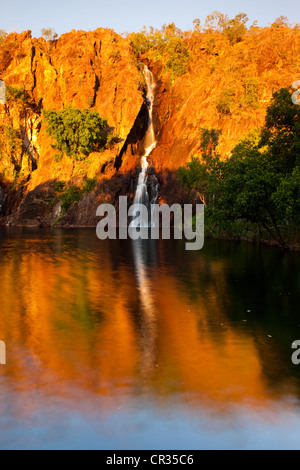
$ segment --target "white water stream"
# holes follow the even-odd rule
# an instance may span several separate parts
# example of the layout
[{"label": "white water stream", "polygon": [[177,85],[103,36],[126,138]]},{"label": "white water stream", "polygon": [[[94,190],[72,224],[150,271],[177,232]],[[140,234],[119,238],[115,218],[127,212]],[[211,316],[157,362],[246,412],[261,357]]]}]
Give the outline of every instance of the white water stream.
[{"label": "white water stream", "polygon": [[[145,139],[145,152],[141,159],[141,171],[139,175],[137,187],[134,199],[134,204],[143,204],[149,207],[149,197],[147,186],[147,181],[148,177],[147,172],[149,165],[148,158],[156,146],[157,144],[155,137],[153,122],[153,107],[155,95],[154,93],[156,84],[155,84],[153,75],[146,65],[145,67],[144,71],[147,87],[147,97],[146,97],[148,108],[149,117],[148,126]],[[152,189],[152,197],[150,204],[155,204],[158,196],[158,183],[154,175],[154,177],[157,183]],[[135,220],[133,220],[130,225],[135,227]]]}]

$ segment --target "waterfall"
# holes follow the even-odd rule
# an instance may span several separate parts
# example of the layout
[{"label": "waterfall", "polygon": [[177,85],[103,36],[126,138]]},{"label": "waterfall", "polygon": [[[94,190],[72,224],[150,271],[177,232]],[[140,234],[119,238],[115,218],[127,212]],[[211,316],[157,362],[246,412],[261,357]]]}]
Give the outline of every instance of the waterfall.
[{"label": "waterfall", "polygon": [[[146,80],[147,88],[147,93],[146,100],[148,108],[148,126],[145,138],[145,152],[141,159],[141,171],[139,175],[137,187],[134,199],[134,204],[142,204],[149,206],[149,195],[147,189],[147,178],[148,180],[147,172],[149,165],[148,158],[156,146],[157,142],[156,143],[153,121],[153,106],[155,97],[154,93],[156,85],[154,81],[153,75],[146,65],[143,72]],[[155,183],[154,193],[151,199],[150,204],[155,204],[158,196],[158,182],[155,176],[154,176],[156,184]],[[135,226],[133,220],[130,226]]]},{"label": "waterfall", "polygon": [[6,103],[6,86],[4,81],[0,80],[0,104],[5,105]]}]

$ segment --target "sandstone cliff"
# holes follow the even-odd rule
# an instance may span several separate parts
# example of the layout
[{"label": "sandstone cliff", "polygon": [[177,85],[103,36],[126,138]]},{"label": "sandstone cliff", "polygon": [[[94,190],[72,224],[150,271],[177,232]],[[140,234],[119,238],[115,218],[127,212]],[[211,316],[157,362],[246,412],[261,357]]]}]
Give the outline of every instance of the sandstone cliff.
[{"label": "sandstone cliff", "polygon": [[[127,194],[132,196],[147,122],[147,108],[145,104],[145,85],[139,60],[148,64],[157,82],[154,121],[158,144],[151,156],[152,166],[160,181],[161,200],[176,200],[178,189],[174,180],[176,169],[190,159],[192,154],[199,154],[201,128],[219,128],[222,132],[219,150],[224,159],[241,137],[263,124],[266,109],[274,92],[279,88],[290,86],[293,81],[300,78],[300,34],[298,30],[284,27],[254,30],[240,43],[231,46],[222,34],[194,34],[184,39],[191,57],[186,73],[172,81],[164,68],[164,56],[149,54],[137,59],[128,38],[124,38],[110,30],[99,29],[93,32],[75,31],[63,35],[56,41],[32,38],[30,32],[9,35],[0,49],[0,78],[14,90],[24,90],[8,99],[6,106],[0,105],[0,124],[3,129],[13,129],[19,133],[19,145],[12,146],[6,135],[1,140],[2,150],[0,164],[0,215],[2,223],[50,225],[61,216],[61,202],[54,185],[57,181],[80,186],[85,178],[96,178],[97,184],[94,191],[85,194],[80,200],[71,205],[59,223],[73,225],[96,225],[96,206],[103,201],[116,202],[118,194]],[[68,106],[96,109],[120,139],[115,146],[100,153],[92,153],[84,162],[75,162],[67,156],[58,162],[42,117],[42,109],[61,109]]]}]

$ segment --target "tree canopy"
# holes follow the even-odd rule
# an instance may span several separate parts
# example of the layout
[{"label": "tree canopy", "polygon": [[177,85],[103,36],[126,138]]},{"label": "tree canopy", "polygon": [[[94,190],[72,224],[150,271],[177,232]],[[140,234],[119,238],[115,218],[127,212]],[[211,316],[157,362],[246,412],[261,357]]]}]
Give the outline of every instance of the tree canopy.
[{"label": "tree canopy", "polygon": [[272,102],[267,111],[264,127],[239,143],[233,150],[230,159],[222,161],[216,150],[219,136],[215,130],[202,132],[201,139],[201,145],[202,155],[197,157],[193,156],[191,162],[185,167],[179,169],[178,176],[183,186],[196,194],[207,205],[207,219],[209,227],[219,233],[223,231],[229,232],[238,227],[241,236],[250,229],[257,230],[263,236],[277,242],[283,246],[293,242],[300,232],[300,107],[292,104],[290,90],[282,89],[274,94]]}]

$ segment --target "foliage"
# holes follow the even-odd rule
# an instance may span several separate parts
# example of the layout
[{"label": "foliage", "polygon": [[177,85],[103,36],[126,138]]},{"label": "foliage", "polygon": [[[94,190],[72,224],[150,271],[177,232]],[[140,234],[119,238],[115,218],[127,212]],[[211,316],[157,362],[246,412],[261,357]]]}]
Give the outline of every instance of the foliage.
[{"label": "foliage", "polygon": [[169,40],[165,47],[165,50],[169,57],[165,63],[165,68],[171,72],[171,78],[173,79],[186,73],[187,71],[187,66],[190,60],[190,55],[187,47],[184,43],[181,38],[174,37]]},{"label": "foliage", "polygon": [[106,144],[108,131],[107,121],[101,118],[99,114],[95,111],[86,109],[82,110],[69,107],[59,111],[49,110],[44,112],[44,117],[48,123],[47,131],[50,136],[55,139],[55,144],[52,146],[65,154],[72,157],[76,160],[83,160],[90,152],[98,151],[104,148]]},{"label": "foliage", "polygon": [[191,60],[191,56],[188,48],[184,40],[182,31],[176,27],[175,23],[171,23],[163,26],[160,30],[150,27],[148,30],[146,27],[138,33],[131,33],[130,38],[132,47],[137,57],[150,52],[156,54],[156,58],[163,58],[165,72],[171,72],[171,80],[186,73],[188,64]]},{"label": "foliage", "polygon": [[229,19],[228,15],[225,15],[218,11],[214,11],[214,12],[208,15],[205,20],[204,27],[204,31],[207,32],[211,33],[222,32],[224,28],[228,23]]},{"label": "foliage", "polygon": [[191,162],[184,168],[180,168],[178,175],[179,179],[185,188],[197,194],[207,206],[207,220],[214,233],[223,233],[232,234],[239,230],[240,235],[245,235],[250,227],[256,227],[259,233],[283,246],[296,240],[300,227],[300,107],[292,104],[289,90],[283,89],[275,93],[272,102],[267,111],[265,126],[258,132],[254,133],[242,141],[233,149],[231,158],[223,162],[215,152],[218,134],[211,131],[202,131],[201,158],[193,157]]},{"label": "foliage", "polygon": [[65,182],[61,181],[57,181],[55,182],[54,191],[58,193],[62,193],[65,189],[66,185]]},{"label": "foliage", "polygon": [[216,105],[217,109],[220,114],[227,115],[231,114],[232,106],[235,100],[235,90],[232,88],[228,88],[228,89],[224,91],[217,101]]},{"label": "foliage", "polygon": [[250,78],[245,78],[243,84],[245,91],[244,99],[246,107],[250,107],[254,108],[258,105],[259,99],[259,88],[258,79],[255,77],[248,77]]},{"label": "foliage", "polygon": [[82,193],[85,194],[92,192],[95,188],[97,180],[96,178],[86,178],[83,185]]},{"label": "foliage", "polygon": [[1,29],[0,30],[0,46],[2,45],[4,41],[7,36],[7,32]]},{"label": "foliage", "polygon": [[240,13],[231,19],[226,15],[218,11],[214,11],[212,14],[208,15],[205,21],[203,31],[210,33],[221,33],[228,37],[231,44],[235,44],[241,41],[244,37],[247,31],[246,25],[249,20],[248,16],[244,13]]},{"label": "foliage", "polygon": [[44,28],[40,30],[43,38],[47,41],[52,41],[57,39],[58,37],[58,35],[53,28]]},{"label": "foliage", "polygon": [[194,32],[198,33],[201,32],[201,20],[197,18],[198,19],[193,20],[194,30]]},{"label": "foliage", "polygon": [[24,87],[15,87],[8,85],[6,85],[6,97],[8,101],[20,101],[24,103],[28,102],[29,96]]},{"label": "foliage", "polygon": [[23,143],[21,133],[17,130],[10,126],[2,125],[0,127],[0,161],[4,158],[8,158],[12,163],[15,163],[22,152],[22,147]]},{"label": "foliage", "polygon": [[2,42],[0,39],[0,75],[5,71],[12,61],[15,53],[18,47],[18,43],[14,40],[12,35],[9,35],[5,41],[4,42],[5,37],[2,37]]},{"label": "foliage", "polygon": [[288,18],[285,16],[281,16],[277,18],[271,26],[274,28],[286,27],[290,27],[290,24]]},{"label": "foliage", "polygon": [[112,148],[117,144],[121,142],[122,140],[118,134],[113,131],[109,131],[107,137],[107,148],[111,149]]},{"label": "foliage", "polygon": [[61,181],[57,181],[55,184],[55,191],[60,194],[61,200],[62,216],[66,213],[71,205],[75,202],[79,201],[83,196],[91,192],[95,189],[96,183],[97,182],[96,178],[90,179],[86,178],[83,183],[82,188],[76,185],[72,185],[67,188],[65,183]]},{"label": "foliage", "polygon": [[62,215],[64,215],[72,204],[80,200],[82,196],[82,193],[79,187],[75,185],[72,185],[63,193],[62,198],[62,202],[61,206],[62,210]]},{"label": "foliage", "polygon": [[184,167],[180,167],[178,171],[178,176],[179,180],[185,189],[189,189],[197,195],[204,204],[208,204],[209,192],[209,188],[215,184],[213,182],[217,174],[217,166],[219,161],[219,157],[216,151],[221,131],[213,129],[210,130],[202,129],[201,136],[201,142],[200,146],[202,153],[202,158],[200,159],[192,156],[191,161]]},{"label": "foliage", "polygon": [[244,13],[240,13],[226,23],[223,28],[223,32],[228,38],[231,44],[235,44],[242,41],[247,31],[247,29],[246,24],[249,20],[248,16]]}]

